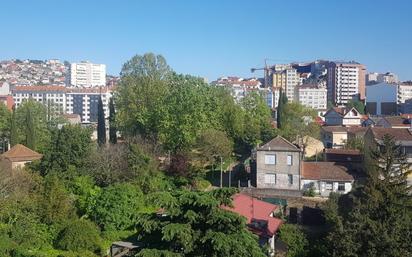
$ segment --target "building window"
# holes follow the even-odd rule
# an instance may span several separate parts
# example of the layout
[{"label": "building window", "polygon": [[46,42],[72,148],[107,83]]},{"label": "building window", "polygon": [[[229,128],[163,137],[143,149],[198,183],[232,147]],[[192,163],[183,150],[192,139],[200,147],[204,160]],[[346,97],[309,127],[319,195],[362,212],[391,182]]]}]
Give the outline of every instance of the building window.
[{"label": "building window", "polygon": [[265,155],[265,164],[273,165],[276,164],[276,155]]},{"label": "building window", "polygon": [[264,180],[265,182],[265,184],[276,184],[276,174],[265,174]]},{"label": "building window", "polygon": [[326,182],[326,187],[325,185],[326,190],[332,190],[333,186],[332,182]]},{"label": "building window", "polygon": [[293,185],[293,175],[289,174],[288,175],[288,181],[290,185]]},{"label": "building window", "polygon": [[291,166],[292,164],[293,166],[293,156],[291,155],[287,155],[287,165]]},{"label": "building window", "polygon": [[345,183],[339,182],[338,185],[338,191],[345,191]]}]

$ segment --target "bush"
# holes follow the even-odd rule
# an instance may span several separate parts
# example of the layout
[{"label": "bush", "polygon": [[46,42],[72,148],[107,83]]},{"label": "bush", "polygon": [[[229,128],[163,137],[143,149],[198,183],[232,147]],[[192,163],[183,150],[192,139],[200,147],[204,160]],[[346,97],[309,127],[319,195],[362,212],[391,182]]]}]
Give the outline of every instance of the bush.
[{"label": "bush", "polygon": [[308,190],[304,191],[303,195],[309,197],[314,197],[316,194],[314,186],[312,185]]},{"label": "bush", "polygon": [[68,223],[67,225],[60,233],[57,240],[56,245],[59,249],[71,251],[82,251],[86,250],[96,252],[99,248],[100,242],[101,244],[100,232],[97,226],[90,221],[77,219]]}]

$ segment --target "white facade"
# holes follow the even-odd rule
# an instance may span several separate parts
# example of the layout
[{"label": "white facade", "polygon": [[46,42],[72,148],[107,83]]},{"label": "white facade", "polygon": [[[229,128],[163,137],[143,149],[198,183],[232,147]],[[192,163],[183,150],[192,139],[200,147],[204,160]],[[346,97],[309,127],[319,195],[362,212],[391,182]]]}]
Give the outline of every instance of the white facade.
[{"label": "white facade", "polygon": [[10,93],[10,87],[8,83],[6,82],[0,82],[0,95],[9,95]]},{"label": "white facade", "polygon": [[358,69],[357,67],[337,67],[336,70],[336,82],[337,100],[338,103],[345,103],[345,104],[352,99],[354,95],[358,94],[358,89],[359,85],[358,76],[359,76]]},{"label": "white facade", "polygon": [[394,84],[382,83],[371,85],[366,87],[366,105],[369,112],[374,115],[389,115],[392,113],[387,113],[387,111],[383,110],[385,105],[391,104],[396,113],[396,106],[398,102],[398,86]]},{"label": "white facade", "polygon": [[16,87],[12,91],[13,98],[17,109],[25,100],[32,99],[43,104],[52,106],[56,110],[62,113],[72,114],[76,114],[80,115],[81,123],[93,123],[97,122],[98,102],[101,95],[104,113],[106,118],[109,116],[109,103],[112,93],[108,88],[68,88],[61,86],[25,86],[23,87]]},{"label": "white facade", "polygon": [[78,63],[71,63],[71,73],[70,77],[72,86],[81,87],[87,87],[106,86],[106,65],[102,64],[96,64],[88,62],[82,62]]},{"label": "white facade", "polygon": [[398,97],[399,103],[404,103],[407,101],[412,99],[412,84],[403,83],[398,85]]},{"label": "white facade", "polygon": [[352,189],[352,183],[348,181],[344,181],[340,182],[336,181],[328,181],[316,180],[302,179],[301,182],[302,190],[307,190],[312,187],[314,188],[315,193],[325,197],[328,197],[331,192],[339,193],[341,194],[345,194],[349,193]]},{"label": "white facade", "polygon": [[298,99],[301,104],[314,109],[319,110],[323,110],[327,108],[327,90],[326,88],[316,87],[306,87],[302,86],[304,87],[299,87],[298,92]]},{"label": "white facade", "polygon": [[32,99],[43,104],[51,106],[56,110],[62,113],[66,111],[66,102],[65,87],[61,86],[21,86],[15,87],[12,91],[13,99],[15,103],[17,109],[25,100]]}]

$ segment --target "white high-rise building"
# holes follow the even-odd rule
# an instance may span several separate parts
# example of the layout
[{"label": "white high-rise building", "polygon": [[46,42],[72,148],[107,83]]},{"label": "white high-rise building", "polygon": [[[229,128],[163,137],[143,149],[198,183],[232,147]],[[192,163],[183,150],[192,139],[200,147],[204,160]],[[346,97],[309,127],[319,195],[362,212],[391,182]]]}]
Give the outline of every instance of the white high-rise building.
[{"label": "white high-rise building", "polygon": [[319,87],[318,85],[303,85],[298,88],[298,95],[299,103],[308,107],[318,110],[323,110],[327,109],[327,89],[323,87]]},{"label": "white high-rise building", "polygon": [[71,63],[71,76],[70,74],[71,81],[71,85],[77,87],[87,87],[106,86],[106,64],[96,64],[89,62],[84,61],[79,63]]}]

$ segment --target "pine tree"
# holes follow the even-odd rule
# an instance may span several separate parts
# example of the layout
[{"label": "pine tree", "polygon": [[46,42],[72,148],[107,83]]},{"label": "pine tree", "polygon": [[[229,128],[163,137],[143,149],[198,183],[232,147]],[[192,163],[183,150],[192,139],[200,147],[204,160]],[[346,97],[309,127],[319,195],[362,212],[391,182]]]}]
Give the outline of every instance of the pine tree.
[{"label": "pine tree", "polygon": [[26,146],[29,148],[33,150],[35,150],[36,145],[35,130],[34,122],[31,110],[29,109],[27,109],[26,118]]},{"label": "pine tree", "polygon": [[109,112],[110,110],[109,119],[109,142],[113,144],[116,144],[117,142],[117,135],[116,120],[116,116],[115,109],[113,101],[113,98],[111,98],[109,104]]},{"label": "pine tree", "polygon": [[103,108],[103,105],[101,97],[100,97],[98,101],[98,123],[97,128],[98,144],[101,146],[106,144],[106,133],[105,116]]},{"label": "pine tree", "polygon": [[12,118],[11,116],[10,133],[10,144],[12,147],[17,144],[18,144],[18,133],[16,125],[15,108],[13,105]]},{"label": "pine tree", "polygon": [[335,220],[333,232],[327,237],[330,247],[329,256],[367,256],[412,256],[411,232],[412,228],[412,203],[411,188],[407,184],[407,176],[411,173],[410,166],[402,149],[388,134],[382,138],[382,144],[375,150],[371,151],[367,167],[367,179],[364,185],[360,187],[348,196],[342,197],[339,201],[338,215]]}]

